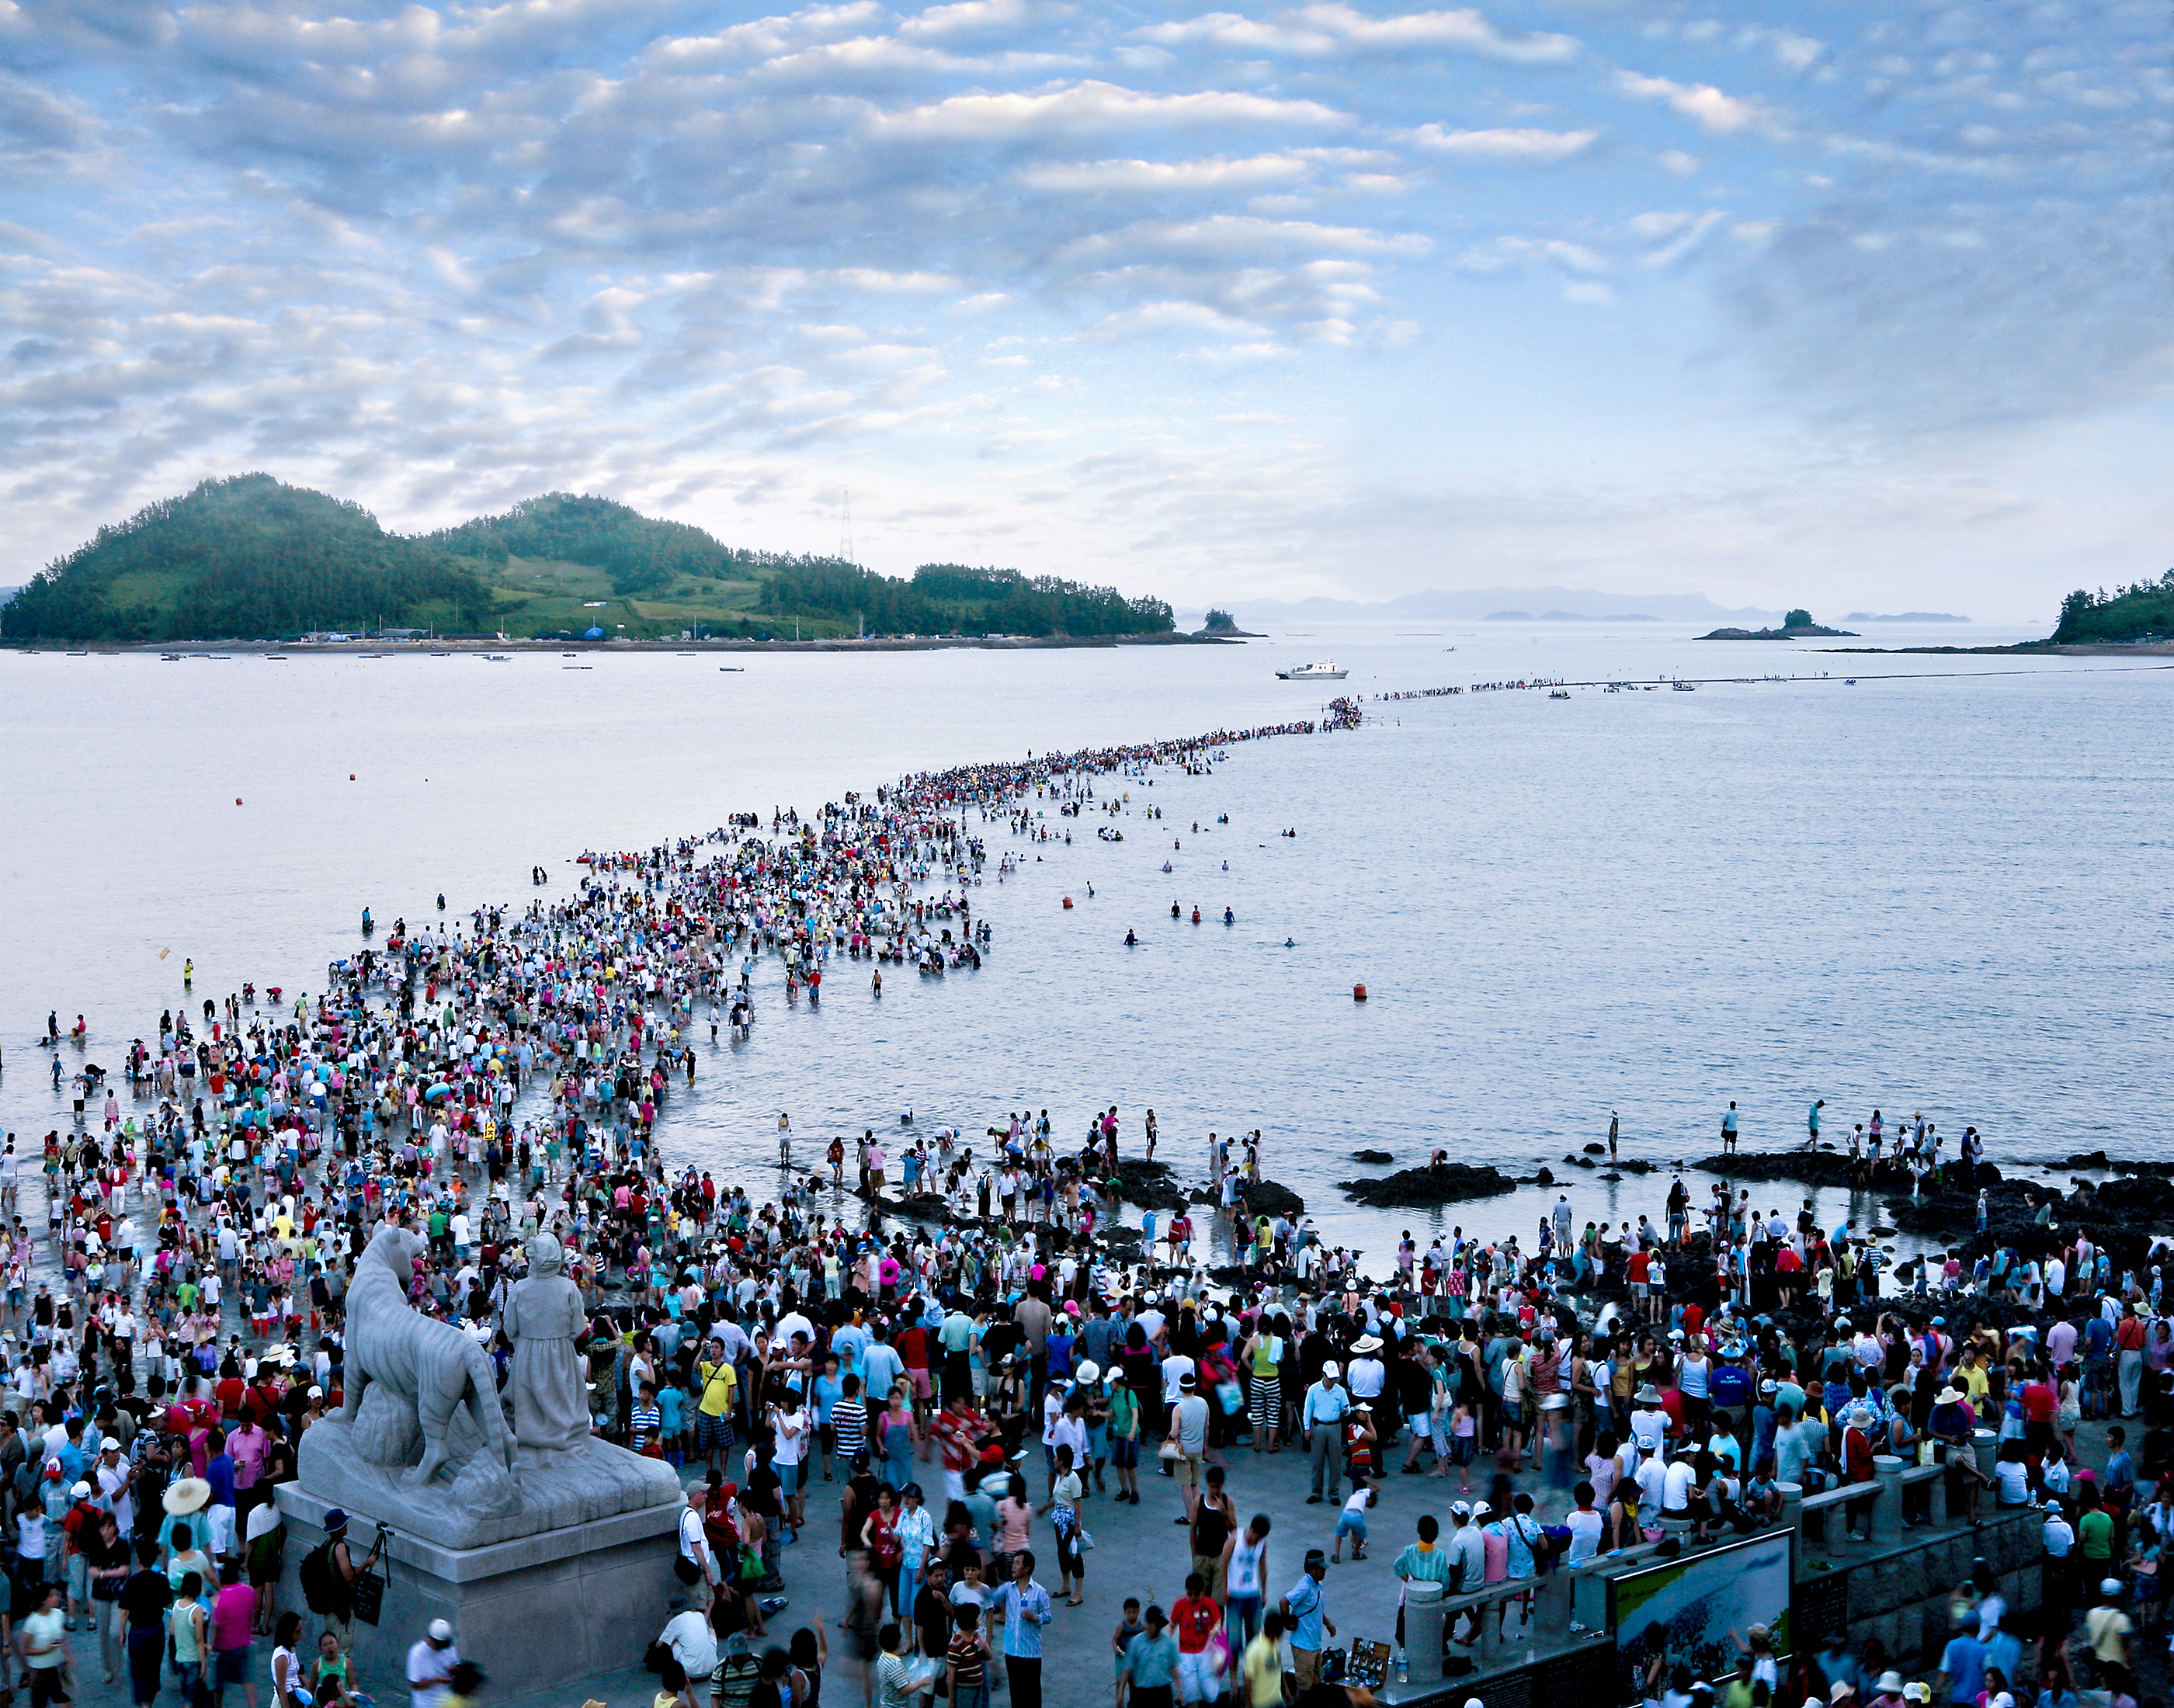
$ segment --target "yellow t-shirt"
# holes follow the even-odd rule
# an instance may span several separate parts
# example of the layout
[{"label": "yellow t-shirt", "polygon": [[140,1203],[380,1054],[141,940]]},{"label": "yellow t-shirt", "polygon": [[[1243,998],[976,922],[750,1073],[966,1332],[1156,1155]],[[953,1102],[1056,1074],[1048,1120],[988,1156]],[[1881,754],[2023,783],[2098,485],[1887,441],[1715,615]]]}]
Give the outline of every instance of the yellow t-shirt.
[{"label": "yellow t-shirt", "polygon": [[715,1364],[706,1359],[697,1362],[696,1373],[701,1385],[699,1408],[703,1414],[714,1418],[726,1415],[732,1408],[737,1381],[736,1370],[731,1363]]},{"label": "yellow t-shirt", "polygon": [[1252,1708],[1275,1708],[1283,1701],[1283,1676],[1279,1644],[1263,1635],[1255,1636],[1247,1645],[1242,1657],[1243,1674]]},{"label": "yellow t-shirt", "polygon": [[1974,1409],[1977,1409],[1976,1403],[1984,1397],[1989,1391],[1989,1376],[1985,1368],[1979,1365],[1960,1373],[1966,1378],[1966,1392],[1973,1403]]}]

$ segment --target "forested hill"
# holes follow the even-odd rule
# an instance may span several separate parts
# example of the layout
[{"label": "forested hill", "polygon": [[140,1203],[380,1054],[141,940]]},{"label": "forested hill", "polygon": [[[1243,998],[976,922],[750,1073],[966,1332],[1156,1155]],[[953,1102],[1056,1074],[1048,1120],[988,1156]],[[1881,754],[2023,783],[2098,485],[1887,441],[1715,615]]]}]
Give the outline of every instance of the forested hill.
[{"label": "forested hill", "polygon": [[2117,587],[2112,595],[2076,590],[2063,601],[2059,623],[2051,640],[2056,644],[2128,641],[2174,635],[2174,570],[2169,570],[2158,582],[2141,581],[2128,587]]},{"label": "forested hill", "polygon": [[927,564],[909,578],[887,577],[839,559],[727,547],[698,527],[647,516],[609,499],[554,493],[525,500],[506,511],[415,538],[387,533],[358,505],[252,474],[205,482],[188,495],[153,505],[46,569],[0,612],[0,635],[13,640],[158,640],[289,635],[311,630],[419,627],[454,633],[610,636],[1007,634],[1087,637],[1172,632],[1174,615],[1165,602],[1003,569]]},{"label": "forested hill", "polygon": [[186,495],[155,502],[122,523],[102,527],[92,540],[37,575],[0,612],[0,635],[5,638],[132,640],[275,635],[317,630],[393,626],[481,627],[489,620],[493,598],[480,577],[441,550],[384,531],[361,506],[256,473],[203,482]]}]

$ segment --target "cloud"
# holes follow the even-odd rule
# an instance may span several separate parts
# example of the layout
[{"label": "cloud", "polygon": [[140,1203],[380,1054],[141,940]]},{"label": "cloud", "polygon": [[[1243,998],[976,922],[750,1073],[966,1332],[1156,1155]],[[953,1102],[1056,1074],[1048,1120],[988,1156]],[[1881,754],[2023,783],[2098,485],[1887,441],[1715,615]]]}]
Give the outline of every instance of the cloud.
[{"label": "cloud", "polygon": [[1649,76],[1625,70],[1617,73],[1615,85],[1621,93],[1636,99],[1659,100],[1683,116],[1692,119],[1710,133],[1724,136],[1752,127],[1771,129],[1778,121],[1772,110],[1757,98],[1729,96],[1711,84],[1684,84],[1663,77]]},{"label": "cloud", "polygon": [[1344,115],[1311,100],[1287,100],[1239,92],[1210,91],[1177,95],[1154,95],[1093,80],[1046,91],[997,95],[964,95],[903,111],[872,115],[867,128],[878,140],[987,143],[1054,136],[1090,136],[1122,130],[1160,130],[1174,126],[1203,127],[1223,124],[1290,124],[1331,128],[1349,122]]},{"label": "cloud", "polygon": [[1398,52],[1430,48],[1468,51],[1521,64],[1555,64],[1571,60],[1580,50],[1576,39],[1565,35],[1505,30],[1477,9],[1443,10],[1373,17],[1341,3],[1321,3],[1256,19],[1233,13],[1212,13],[1190,20],[1142,27],[1133,33],[1137,39],[1167,46],[1208,44],[1234,54],[1287,53],[1313,57]]},{"label": "cloud", "polygon": [[1555,164],[1586,153],[1598,138],[1598,130],[1583,130],[1564,132],[1528,127],[1467,130],[1447,130],[1438,124],[1427,124],[1412,133],[1413,141],[1427,150],[1466,159],[1539,164]]},{"label": "cloud", "polygon": [[1308,176],[1307,161],[1290,153],[1234,159],[1220,156],[1159,162],[1138,159],[1043,162],[1019,169],[1018,181],[1036,190],[1089,193],[1112,192],[1219,192],[1297,183]]}]

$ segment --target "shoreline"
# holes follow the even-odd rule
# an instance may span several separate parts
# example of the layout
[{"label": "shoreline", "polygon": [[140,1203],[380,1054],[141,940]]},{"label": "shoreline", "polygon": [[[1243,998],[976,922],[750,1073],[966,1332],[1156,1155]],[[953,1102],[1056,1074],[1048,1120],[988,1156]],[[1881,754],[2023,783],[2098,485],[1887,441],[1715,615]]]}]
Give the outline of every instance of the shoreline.
[{"label": "shoreline", "polygon": [[1059,650],[1168,646],[1216,646],[1240,644],[1243,636],[1175,632],[1095,636],[865,636],[762,640],[735,637],[681,640],[607,639],[603,641],[462,636],[419,640],[274,641],[260,639],[222,639],[72,645],[67,641],[0,642],[0,650],[25,653],[55,652],[109,657],[203,653],[353,656],[425,656],[455,652],[692,653],[849,651],[920,651],[949,650]]}]

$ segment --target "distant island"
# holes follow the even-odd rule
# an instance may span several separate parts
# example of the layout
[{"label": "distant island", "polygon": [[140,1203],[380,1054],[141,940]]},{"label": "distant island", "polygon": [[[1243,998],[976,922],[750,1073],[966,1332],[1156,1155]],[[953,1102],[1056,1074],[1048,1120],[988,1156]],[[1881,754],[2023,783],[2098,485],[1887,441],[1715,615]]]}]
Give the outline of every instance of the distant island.
[{"label": "distant island", "polygon": [[43,570],[0,608],[0,640],[134,643],[339,634],[402,639],[427,633],[570,640],[733,639],[768,641],[880,636],[1186,640],[1165,602],[1006,569],[927,563],[907,578],[886,576],[839,559],[729,547],[695,526],[644,516],[616,500],[555,492],[522,501],[506,512],[414,537],[387,532],[361,505],[252,473],[203,482],[189,493],[154,503]]},{"label": "distant island", "polygon": [[1238,628],[1230,613],[1220,608],[1211,608],[1206,613],[1202,629],[1197,632],[1201,638],[1228,640],[1241,640],[1266,637],[1245,631]]},{"label": "distant island", "polygon": [[1661,620],[1647,613],[1631,613],[1598,614],[1557,610],[1546,611],[1536,618],[1528,612],[1512,610],[1489,613],[1483,620],[1494,622],[1530,621],[1594,623],[1643,623]]},{"label": "distant island", "polygon": [[1898,613],[1876,613],[1866,612],[1852,612],[1842,620],[1880,623],[1928,622],[1969,624],[1972,619],[1966,615],[1939,612],[1907,612]]},{"label": "distant island", "polygon": [[1721,628],[1697,638],[1710,640],[1784,640],[1814,638],[1855,638],[1851,632],[1816,624],[1809,611],[1800,608],[1788,611],[1781,627],[1750,630],[1739,628]]}]

